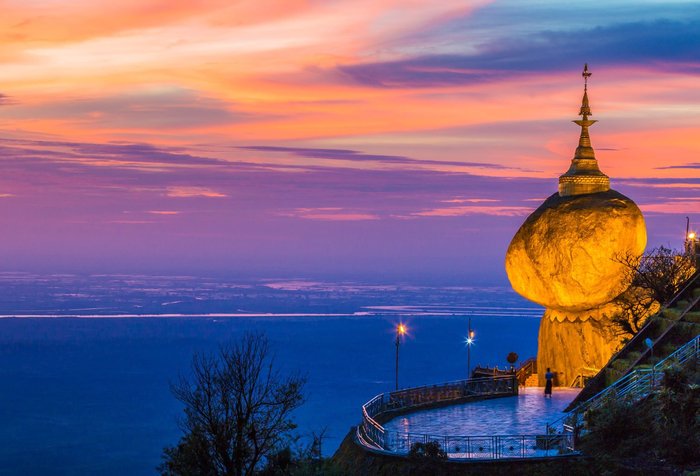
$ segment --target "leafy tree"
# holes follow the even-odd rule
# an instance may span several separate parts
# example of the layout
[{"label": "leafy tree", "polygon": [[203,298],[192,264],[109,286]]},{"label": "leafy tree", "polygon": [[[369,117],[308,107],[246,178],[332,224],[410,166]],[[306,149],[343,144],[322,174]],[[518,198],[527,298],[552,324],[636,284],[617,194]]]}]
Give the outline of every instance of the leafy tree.
[{"label": "leafy tree", "polygon": [[162,475],[224,476],[251,476],[261,467],[264,461],[276,454],[280,458],[279,450],[284,447],[292,430],[297,427],[291,420],[291,412],[303,403],[302,390],[306,380],[298,376],[282,376],[275,367],[267,339],[263,334],[248,333],[234,345],[223,347],[215,354],[194,354],[190,377],[181,376],[178,382],[171,385],[172,394],[184,404],[184,416],[179,423],[184,435],[176,446],[163,449],[163,462],[158,468]]}]

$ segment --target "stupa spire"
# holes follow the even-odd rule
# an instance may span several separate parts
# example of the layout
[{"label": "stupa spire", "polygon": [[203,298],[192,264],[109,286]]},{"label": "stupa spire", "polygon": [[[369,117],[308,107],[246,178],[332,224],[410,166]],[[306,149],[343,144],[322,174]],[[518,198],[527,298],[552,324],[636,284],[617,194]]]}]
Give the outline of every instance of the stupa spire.
[{"label": "stupa spire", "polygon": [[600,171],[590,139],[588,128],[598,121],[589,119],[592,114],[587,93],[587,82],[592,74],[589,70],[586,62],[582,74],[584,81],[584,92],[579,113],[583,119],[572,121],[581,127],[579,143],[568,171],[559,178],[559,192],[560,196],[578,195],[582,194],[603,192],[609,190],[609,178]]},{"label": "stupa spire", "polygon": [[588,79],[593,73],[589,72],[587,63],[585,63],[584,68],[582,75],[584,79],[584,93],[582,101],[581,109],[580,110],[579,115],[583,116],[584,120],[587,119],[587,116],[592,115],[589,104],[587,93],[587,83]]}]

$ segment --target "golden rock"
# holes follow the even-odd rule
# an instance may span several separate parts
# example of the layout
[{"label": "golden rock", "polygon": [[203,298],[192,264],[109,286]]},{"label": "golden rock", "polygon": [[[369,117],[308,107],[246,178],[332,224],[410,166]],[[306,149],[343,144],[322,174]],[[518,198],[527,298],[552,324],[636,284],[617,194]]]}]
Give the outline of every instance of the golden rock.
[{"label": "golden rock", "polygon": [[530,300],[552,309],[568,311],[582,311],[591,309],[609,302],[625,290],[629,286],[627,269],[615,259],[629,254],[640,255],[646,246],[646,229],[642,213],[633,201],[616,191],[610,191],[584,195],[564,196],[553,194],[534,212],[529,216],[513,238],[507,252],[505,264],[508,277],[515,291]]}]

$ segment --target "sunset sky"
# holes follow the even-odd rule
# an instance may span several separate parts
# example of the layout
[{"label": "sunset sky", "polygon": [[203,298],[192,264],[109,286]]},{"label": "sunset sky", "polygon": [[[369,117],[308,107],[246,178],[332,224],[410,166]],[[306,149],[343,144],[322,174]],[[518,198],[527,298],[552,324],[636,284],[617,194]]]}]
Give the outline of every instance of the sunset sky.
[{"label": "sunset sky", "polygon": [[593,71],[589,89],[593,119],[600,120],[590,131],[601,169],[611,177],[612,186],[637,202],[647,218],[650,245],[682,246],[686,215],[700,229],[700,4],[692,1],[438,1],[396,0],[119,1],[0,0],[0,207],[3,227],[0,256],[3,271],[217,274],[237,277],[382,280],[455,284],[506,284],[503,260],[508,243],[526,216],[557,188],[557,177],[567,169],[578,140],[577,114],[581,99],[583,62]]}]

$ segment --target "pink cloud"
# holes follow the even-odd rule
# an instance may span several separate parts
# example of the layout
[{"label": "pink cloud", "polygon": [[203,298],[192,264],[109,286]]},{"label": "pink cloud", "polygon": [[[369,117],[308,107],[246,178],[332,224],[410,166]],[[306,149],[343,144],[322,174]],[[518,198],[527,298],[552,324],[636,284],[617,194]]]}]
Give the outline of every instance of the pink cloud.
[{"label": "pink cloud", "polygon": [[437,208],[413,213],[412,216],[421,217],[454,217],[472,215],[514,216],[522,216],[527,215],[533,211],[531,207],[511,206],[482,206],[476,205],[474,206],[464,206]]},{"label": "pink cloud", "polygon": [[222,198],[227,197],[227,195],[216,191],[206,187],[188,186],[175,186],[167,188],[166,196],[176,198],[194,198],[198,197],[211,198]]},{"label": "pink cloud", "polygon": [[681,214],[697,214],[700,209],[700,198],[679,198],[677,199],[670,199],[668,201],[653,203],[641,204],[639,206],[643,213]]},{"label": "pink cloud", "polygon": [[442,200],[441,203],[456,203],[454,204],[463,203],[482,203],[497,202],[501,201],[497,199],[479,198],[453,198],[455,199]]},{"label": "pink cloud", "polygon": [[179,211],[165,210],[151,210],[146,213],[157,215],[177,215],[181,213]]},{"label": "pink cloud", "polygon": [[290,212],[283,212],[279,215],[288,216],[311,220],[334,221],[354,221],[377,220],[381,217],[374,214],[349,211],[334,207],[323,207],[319,208],[298,208]]}]

